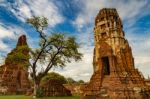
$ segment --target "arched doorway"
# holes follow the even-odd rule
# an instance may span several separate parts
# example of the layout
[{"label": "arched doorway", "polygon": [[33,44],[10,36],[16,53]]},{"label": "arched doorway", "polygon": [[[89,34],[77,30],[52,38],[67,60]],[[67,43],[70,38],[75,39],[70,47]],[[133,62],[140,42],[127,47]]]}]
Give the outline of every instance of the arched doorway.
[{"label": "arched doorway", "polygon": [[109,58],[107,57],[103,57],[101,58],[102,60],[103,73],[105,75],[110,75],[110,69]]},{"label": "arched doorway", "polygon": [[20,89],[21,87],[21,71],[19,71],[17,75],[17,89]]}]

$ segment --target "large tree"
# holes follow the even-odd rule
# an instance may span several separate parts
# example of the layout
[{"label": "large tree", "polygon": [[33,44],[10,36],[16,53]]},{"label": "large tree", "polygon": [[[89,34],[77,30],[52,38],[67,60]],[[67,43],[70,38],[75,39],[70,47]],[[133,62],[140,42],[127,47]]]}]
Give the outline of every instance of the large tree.
[{"label": "large tree", "polygon": [[39,35],[40,38],[39,43],[39,48],[35,49],[32,49],[30,54],[31,56],[31,61],[30,59],[31,65],[30,63],[31,71],[31,76],[34,82],[34,96],[36,96],[37,90],[39,87],[39,83],[40,85],[41,80],[49,71],[52,67],[58,67],[58,66],[63,68],[63,67],[67,65],[65,64],[70,62],[73,60],[77,61],[81,60],[82,54],[78,52],[79,44],[74,40],[77,40],[73,37],[66,36],[65,34],[59,33],[53,33],[49,36],[46,35],[46,33],[44,33],[45,28],[49,27],[48,26],[48,22],[47,18],[43,17],[35,17],[34,15],[34,17],[27,19],[27,23],[31,24],[36,30]]}]

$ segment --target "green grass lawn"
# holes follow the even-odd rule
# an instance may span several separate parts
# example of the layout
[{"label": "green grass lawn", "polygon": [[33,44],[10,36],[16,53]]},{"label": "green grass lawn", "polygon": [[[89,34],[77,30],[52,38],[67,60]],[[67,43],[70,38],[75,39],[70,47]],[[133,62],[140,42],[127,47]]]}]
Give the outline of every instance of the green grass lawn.
[{"label": "green grass lawn", "polygon": [[[6,96],[0,96],[0,99],[32,99],[32,97],[30,96],[16,95],[9,95],[11,96],[8,95]],[[74,96],[72,97],[51,97],[37,98],[38,99],[80,99],[80,97],[78,96]],[[149,99],[150,99],[150,97],[148,98]]]},{"label": "green grass lawn", "polygon": [[[30,96],[16,95],[9,95],[11,96],[8,95],[6,96],[0,96],[0,99],[32,99],[32,97]],[[37,98],[38,99],[81,99],[77,96],[72,96],[74,97],[51,97]]]}]

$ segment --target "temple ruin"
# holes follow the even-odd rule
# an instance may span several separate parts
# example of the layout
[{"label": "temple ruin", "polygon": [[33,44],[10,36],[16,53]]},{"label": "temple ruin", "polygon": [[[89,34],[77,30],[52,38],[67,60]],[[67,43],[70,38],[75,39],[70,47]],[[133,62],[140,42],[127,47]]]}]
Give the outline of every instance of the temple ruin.
[{"label": "temple ruin", "polygon": [[52,80],[49,80],[40,85],[44,93],[44,96],[54,97],[55,96],[63,97],[64,96],[72,96],[71,91],[64,87],[62,83],[58,80],[50,79]]},{"label": "temple ruin", "polygon": [[29,49],[26,41],[26,37],[27,36],[23,35],[19,37],[18,42],[16,48],[15,48],[9,53],[8,54],[5,60],[5,64],[1,66],[0,67],[0,93],[5,94],[21,94],[26,93],[26,92],[30,87],[30,83],[28,78],[28,74],[29,58]]},{"label": "temple ruin", "polygon": [[102,8],[104,9],[100,10],[95,20],[94,35],[95,46],[94,51],[93,62],[93,66],[94,72],[90,80],[89,84],[86,85],[88,86],[83,87],[83,93],[82,98],[85,99],[132,99],[147,99],[148,95],[150,91],[148,87],[144,82],[144,78],[141,72],[138,71],[138,69],[135,69],[134,60],[132,53],[132,50],[128,43],[128,42],[125,38],[125,34],[123,30],[123,27],[122,22],[115,8]]}]

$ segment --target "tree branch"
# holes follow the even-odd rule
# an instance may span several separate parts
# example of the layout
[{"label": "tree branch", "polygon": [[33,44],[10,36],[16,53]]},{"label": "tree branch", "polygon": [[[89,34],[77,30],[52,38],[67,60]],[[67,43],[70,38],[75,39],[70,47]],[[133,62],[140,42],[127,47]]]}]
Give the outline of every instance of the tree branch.
[{"label": "tree branch", "polygon": [[57,53],[53,56],[51,60],[47,66],[47,68],[46,68],[44,73],[43,71],[43,75],[47,74],[47,73],[53,66],[54,65],[53,62],[56,57],[60,52],[61,49],[62,51],[62,47],[60,47],[59,49],[58,47]]}]

